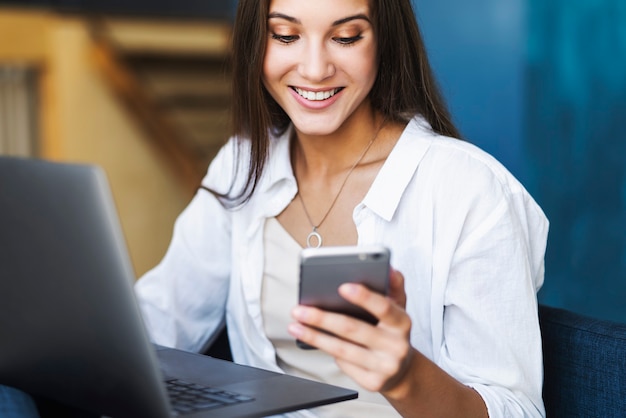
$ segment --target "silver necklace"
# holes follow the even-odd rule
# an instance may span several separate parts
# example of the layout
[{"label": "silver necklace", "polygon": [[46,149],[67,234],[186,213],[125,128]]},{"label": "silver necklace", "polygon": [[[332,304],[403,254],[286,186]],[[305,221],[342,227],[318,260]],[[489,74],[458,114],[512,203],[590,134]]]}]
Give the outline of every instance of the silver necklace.
[{"label": "silver necklace", "polygon": [[320,221],[316,224],[313,223],[305,204],[301,194],[298,192],[298,196],[300,199],[301,204],[308,221],[312,227],[312,231],[307,236],[306,243],[309,248],[318,248],[322,246],[323,241],[322,237],[318,231],[318,229],[325,220],[333,208],[347,181],[350,175],[365,156],[368,151],[377,138],[380,131],[385,123],[381,123],[375,134],[356,161],[351,167],[346,175],[328,209]]}]

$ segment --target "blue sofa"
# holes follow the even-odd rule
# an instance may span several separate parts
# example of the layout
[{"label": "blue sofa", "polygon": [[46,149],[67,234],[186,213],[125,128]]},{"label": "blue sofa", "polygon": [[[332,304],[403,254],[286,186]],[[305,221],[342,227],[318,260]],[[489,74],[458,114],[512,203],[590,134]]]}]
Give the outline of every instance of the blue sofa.
[{"label": "blue sofa", "polygon": [[543,395],[548,418],[566,417],[571,418],[585,417],[596,418],[626,417],[626,324],[591,318],[562,309],[539,305],[539,317],[542,334],[544,359],[544,382]]}]

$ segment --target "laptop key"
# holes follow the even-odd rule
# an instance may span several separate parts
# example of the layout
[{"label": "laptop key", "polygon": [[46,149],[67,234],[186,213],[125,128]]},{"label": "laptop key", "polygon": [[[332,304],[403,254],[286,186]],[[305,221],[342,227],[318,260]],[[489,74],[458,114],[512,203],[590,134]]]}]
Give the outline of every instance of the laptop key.
[{"label": "laptop key", "polygon": [[178,414],[183,414],[205,409],[213,408],[236,403],[252,401],[253,397],[198,384],[175,379],[170,379],[166,383],[173,410]]}]

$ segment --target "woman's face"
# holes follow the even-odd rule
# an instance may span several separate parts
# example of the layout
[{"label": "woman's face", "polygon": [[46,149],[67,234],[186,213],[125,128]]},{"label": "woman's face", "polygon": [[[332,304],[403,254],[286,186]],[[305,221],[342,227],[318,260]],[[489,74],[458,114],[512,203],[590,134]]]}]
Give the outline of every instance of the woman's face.
[{"label": "woman's face", "polygon": [[369,0],[272,0],[269,7],[267,48],[263,68],[263,80],[265,87],[290,118],[300,132],[311,135],[324,135],[334,133],[360,106],[369,106],[369,101],[364,101],[372,88],[377,74],[376,53],[376,41],[372,25]]}]

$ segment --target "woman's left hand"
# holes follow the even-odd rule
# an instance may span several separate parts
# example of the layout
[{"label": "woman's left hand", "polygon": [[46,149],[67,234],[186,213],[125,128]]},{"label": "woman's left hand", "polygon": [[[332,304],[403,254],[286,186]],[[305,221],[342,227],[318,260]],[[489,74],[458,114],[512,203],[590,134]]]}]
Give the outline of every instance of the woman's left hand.
[{"label": "woman's left hand", "polygon": [[[300,305],[294,308],[292,315],[297,322],[290,324],[289,331],[295,337],[332,355],[343,372],[349,376],[365,389],[375,392],[386,392],[391,390],[404,380],[415,352],[409,341],[411,325],[411,320],[405,310],[406,296],[404,289],[404,278],[400,272],[392,270],[390,276],[390,289],[389,296],[378,294],[359,284],[349,283],[342,285],[339,289],[340,295],[350,302],[363,308],[378,318],[379,322],[375,325],[344,315]],[[322,329],[335,335],[329,335],[314,328]]]}]

